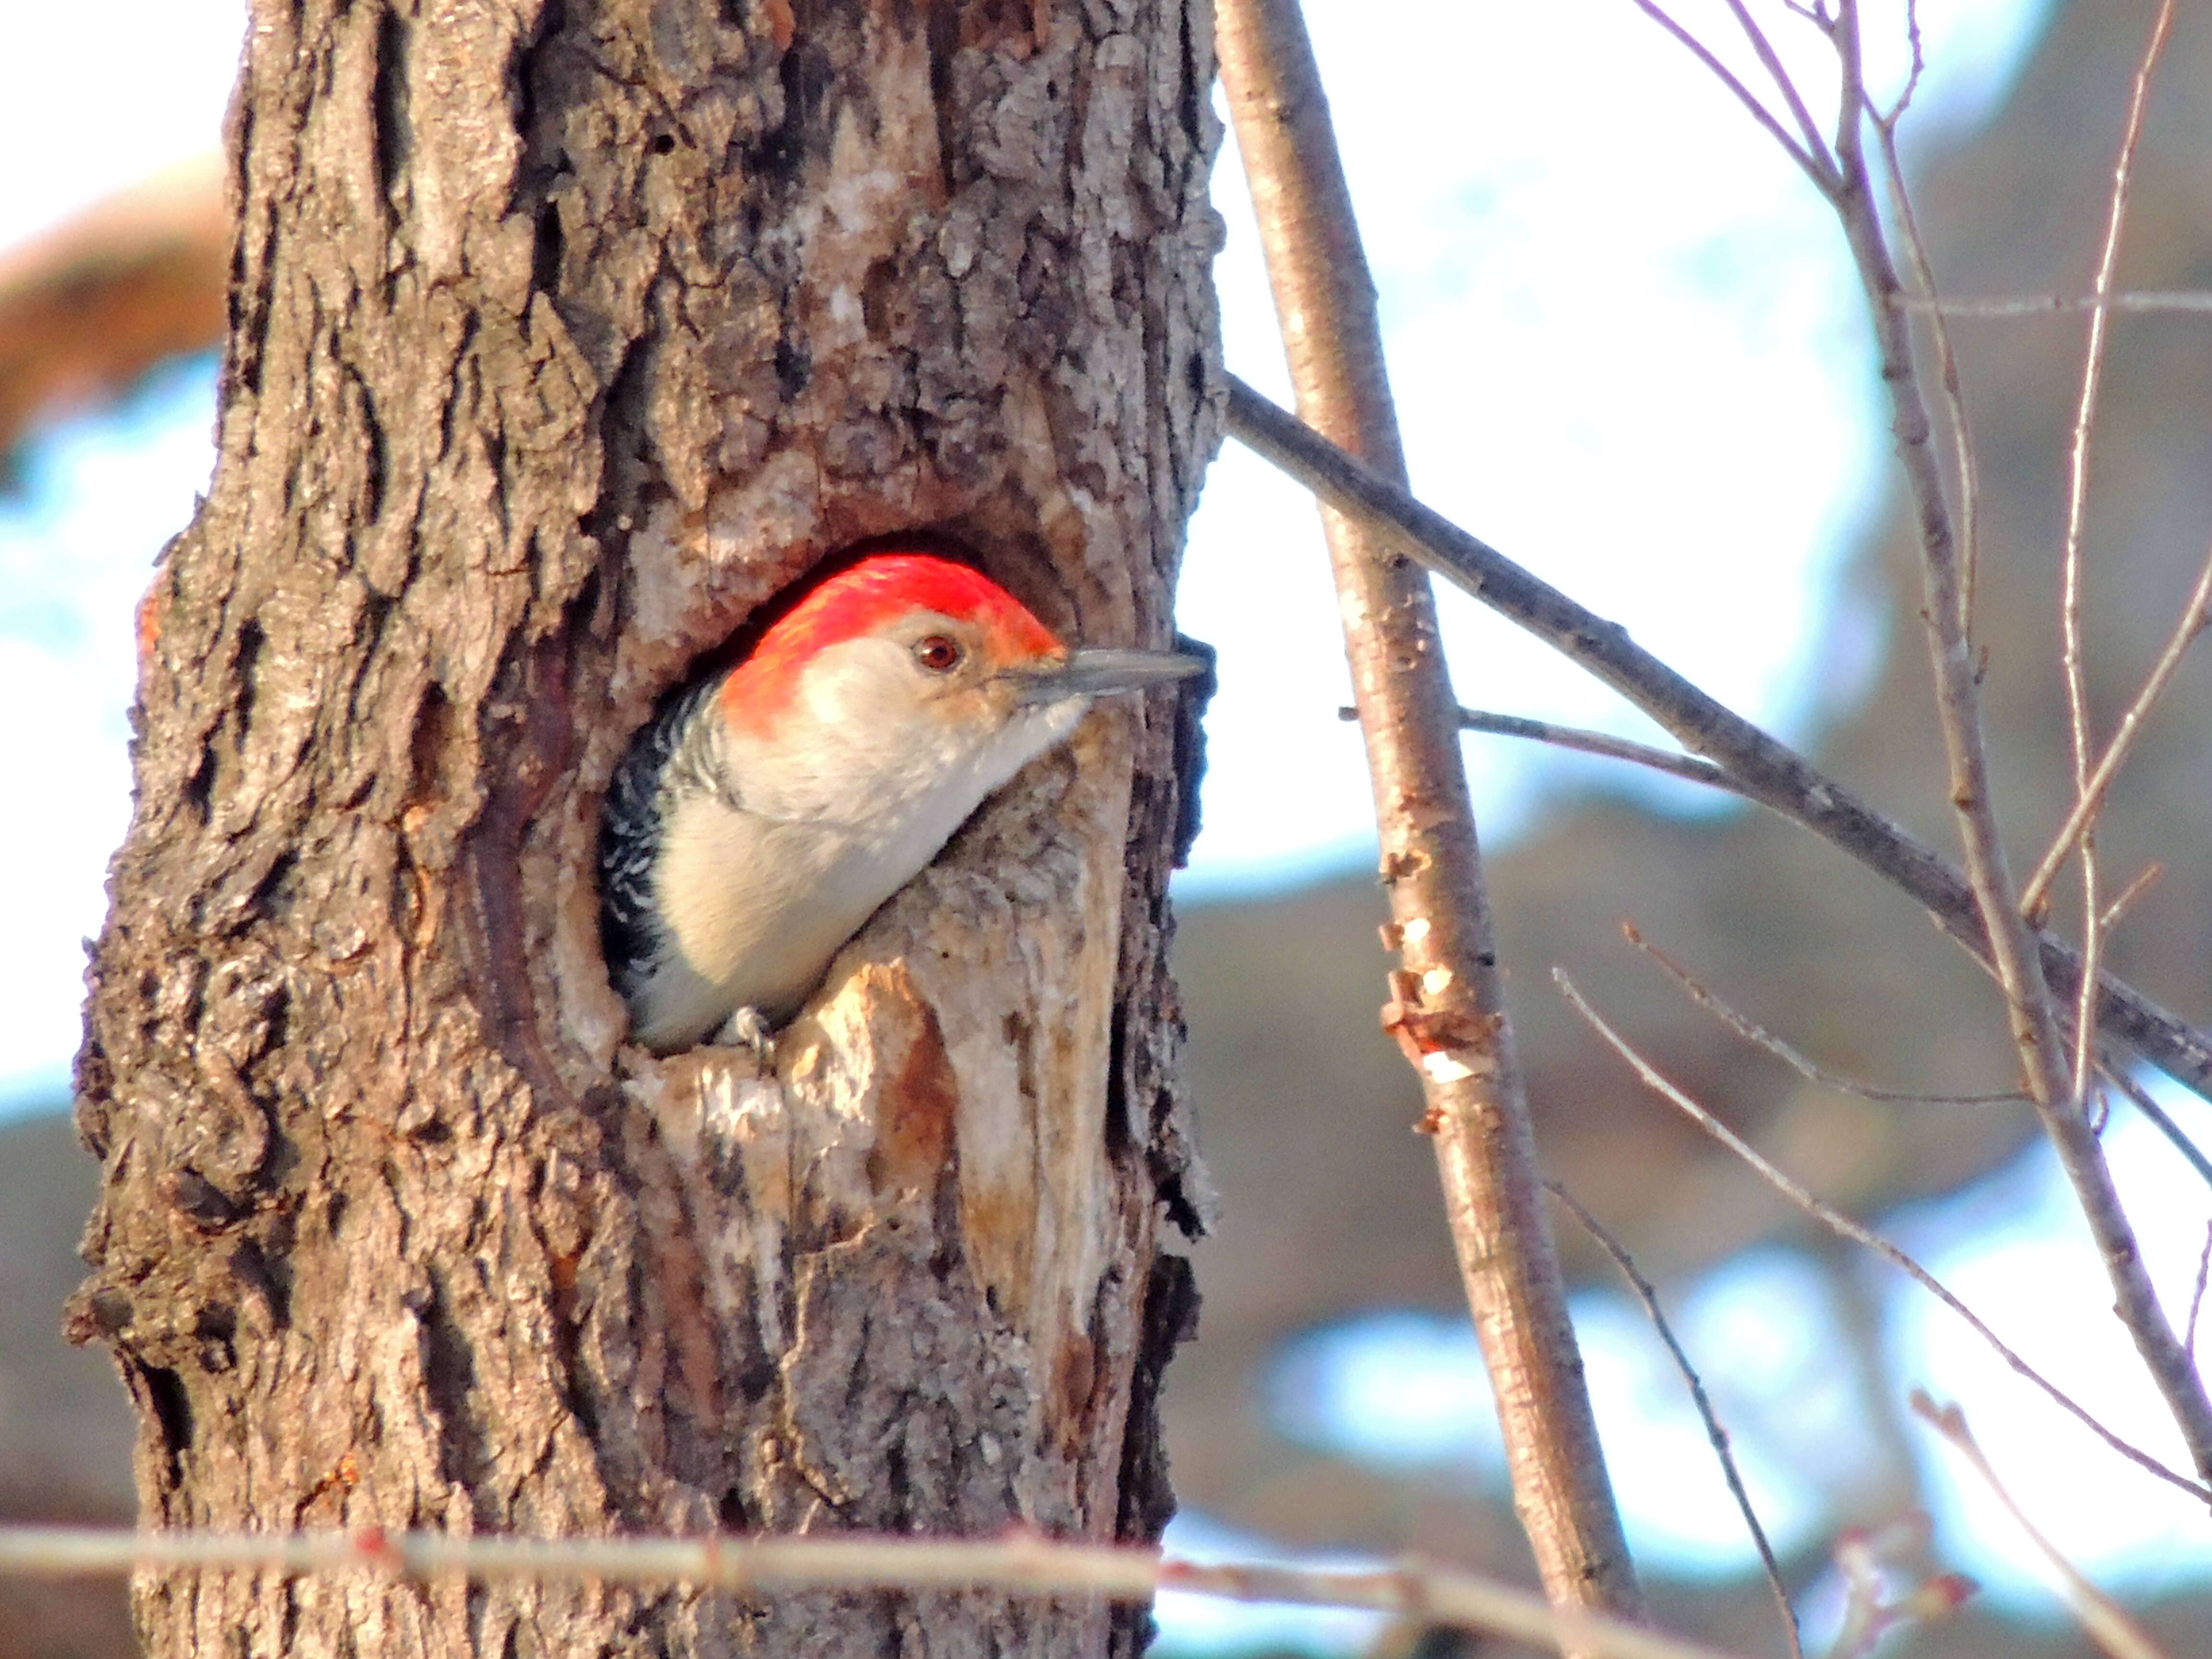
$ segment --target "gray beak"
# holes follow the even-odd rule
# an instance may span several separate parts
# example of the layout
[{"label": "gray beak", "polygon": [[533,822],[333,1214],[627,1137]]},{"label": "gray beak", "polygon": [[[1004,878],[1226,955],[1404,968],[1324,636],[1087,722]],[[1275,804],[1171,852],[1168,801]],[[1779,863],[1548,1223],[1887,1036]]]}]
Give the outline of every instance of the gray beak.
[{"label": "gray beak", "polygon": [[1021,700],[1026,703],[1044,703],[1145,689],[1205,674],[1210,665],[1206,658],[1187,653],[1117,648],[1086,648],[1075,651],[1061,664],[1020,675]]}]

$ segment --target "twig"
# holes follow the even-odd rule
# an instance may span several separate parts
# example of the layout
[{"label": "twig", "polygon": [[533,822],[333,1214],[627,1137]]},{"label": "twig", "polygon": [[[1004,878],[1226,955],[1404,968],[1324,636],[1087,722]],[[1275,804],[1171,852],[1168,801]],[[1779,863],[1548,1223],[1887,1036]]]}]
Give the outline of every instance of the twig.
[{"label": "twig", "polygon": [[[1656,748],[1602,732],[1522,717],[1462,708],[1457,712],[1458,725],[1466,731],[1539,742],[1565,750],[1623,761],[1680,779],[1741,795],[1747,793],[1739,782],[1711,761]],[[1341,709],[1340,714],[1349,718],[1352,711]]]},{"label": "twig", "polygon": [[1913,1410],[1963,1455],[2028,1537],[2060,1581],[2068,1602],[2087,1632],[2112,1659],[2164,1659],[2146,1632],[2109,1597],[2069,1563],[2031,1521],[2004,1486],[1971,1433],[1962,1411],[1954,1404],[1938,1407],[1923,1390],[1915,1389],[1911,1397]]},{"label": "twig", "polygon": [[2141,896],[2163,876],[2165,866],[2154,860],[2143,868],[2106,907],[2100,918],[2100,925],[2109,932]]},{"label": "twig", "polygon": [[1742,0],[1725,0],[1729,9],[1768,76],[1780,93],[1803,136],[1808,152],[1817,157],[1828,158],[1824,137],[1767,37]]},{"label": "twig", "polygon": [[2203,1501],[2212,1504],[2212,1488],[2187,1478],[2117,1435],[2004,1343],[1980,1317],[1902,1249],[1825,1203],[1771,1163],[1661,1073],[1595,1011],[1561,969],[1555,967],[1552,976],[1574,1008],[1607,1045],[1621,1056],[1649,1089],[1668,1101],[1801,1210],[1841,1237],[1868,1249],[1907,1274],[1965,1321],[2009,1367],[2100,1437],[2107,1446],[2154,1475]]},{"label": "twig", "polygon": [[1140,1548],[1058,1542],[1028,1534],[983,1541],[865,1536],[535,1539],[363,1531],[266,1534],[0,1527],[0,1573],[49,1577],[110,1577],[140,1570],[236,1569],[289,1575],[365,1570],[413,1579],[459,1575],[475,1581],[580,1579],[643,1586],[747,1590],[989,1590],[1030,1595],[1092,1595],[1142,1603],[1163,1589],[1225,1600],[1376,1609],[1609,1659],[1723,1659],[1716,1650],[1597,1614],[1551,1607],[1528,1592],[1487,1578],[1413,1562],[1378,1571],[1331,1571],[1286,1565],[1193,1563]]},{"label": "twig", "polygon": [[[2092,740],[2081,623],[2083,544],[2091,439],[2101,388],[2110,313],[2107,298],[2112,289],[2136,158],[2151,86],[2173,21],[2173,0],[2163,0],[2135,77],[2109,201],[2106,222],[2092,291],[2080,395],[2069,441],[2067,505],[2063,543],[2061,595],[2062,664],[2069,720],[2069,747],[2077,800],[2087,799]],[[2095,811],[2085,817],[2077,838],[2081,860],[2085,978],[2075,1018],[2074,1074],[2077,1111],[2086,1102],[2095,1047],[2095,1012],[2092,981],[2102,949],[2103,932],[2094,833]]]},{"label": "twig", "polygon": [[[1983,929],[1965,878],[1948,860],[1779,741],[1723,705],[1632,641],[1626,629],[1580,605],[1391,483],[1233,376],[1227,376],[1224,426],[1230,434],[1337,510],[1388,534],[1406,554],[1571,659],[1638,708],[1688,750],[1722,766],[1747,797],[1808,830],[1918,902],[1945,932],[1986,963]],[[2212,1102],[2212,1041],[2109,973],[2100,976],[2102,1027],[2184,1086]],[[2038,939],[2053,985],[2069,994],[2079,981],[2079,959],[2063,941],[2042,935]]]},{"label": "twig", "polygon": [[1717,996],[1667,954],[1648,940],[1632,923],[1621,924],[1625,939],[1662,969],[1695,1004],[1707,1011],[1744,1040],[1778,1059],[1807,1080],[1835,1092],[1873,1102],[1966,1105],[2027,1104],[2027,1097],[2016,1091],[1951,1097],[1875,1088],[1829,1072]]},{"label": "twig", "polygon": [[2180,1127],[2130,1075],[2124,1064],[2113,1062],[2109,1057],[2100,1066],[2100,1076],[2107,1086],[2124,1095],[2166,1139],[2208,1185],[2212,1185],[2212,1161]]},{"label": "twig", "polygon": [[1914,1512],[1872,1528],[1849,1528],[1838,1538],[1833,1558],[1845,1586],[1844,1619],[1826,1659],[1866,1659],[1887,1633],[1904,1624],[1936,1619],[1951,1613],[1978,1591],[1978,1583],[1963,1574],[1946,1572],[1919,1579],[1902,1597],[1890,1598],[1887,1580],[1892,1555],[1909,1551],[1917,1554],[1926,1547],[1930,1526],[1924,1514]]},{"label": "twig", "polygon": [[1644,1276],[1624,1245],[1559,1181],[1547,1179],[1545,1185],[1610,1256],[1644,1305],[1653,1327],[1668,1351],[1688,1389],[1732,1495],[1753,1542],[1782,1620],[1787,1646],[1794,1659],[1803,1659],[1799,1624],[1774,1551],[1753,1507],[1733,1454],[1729,1436],[1722,1425],[1703,1381],[1662,1312],[1656,1287]]},{"label": "twig", "polygon": [[1810,149],[1791,135],[1748,88],[1688,30],[1652,0],[1631,0],[1632,3],[1689,51],[1739,101],[1825,195],[1832,189],[1833,164],[1816,129],[1809,130]]},{"label": "twig", "polygon": [[[1429,580],[1359,521],[1324,512],[1323,518],[1372,787],[1399,960],[1383,1019],[1420,1076],[1455,1253],[1495,1398],[1517,1513],[1553,1601],[1635,1616],[1642,1601],[1613,1494],[1539,1182],[1534,1133],[1506,1009],[1452,695]],[[1384,363],[1375,296],[1311,45],[1296,0],[1224,0],[1215,13],[1223,83],[1255,205],[1291,374],[1303,412],[1403,484],[1406,469]]]},{"label": "twig", "polygon": [[[2099,307],[2097,295],[1960,296],[1939,300],[1909,297],[1904,302],[1909,310],[1938,310],[1946,317],[1968,319],[2007,319],[2069,314]],[[2101,307],[2110,312],[2136,314],[2199,314],[2212,313],[2212,291],[2118,291],[2105,296]]]},{"label": "twig", "polygon": [[[1960,629],[1971,635],[1978,564],[1980,489],[1975,451],[1958,361],[1944,313],[1939,306],[1931,306],[1928,312],[1954,450],[1959,520]],[[1939,296],[1935,274],[1906,182],[1898,144],[1897,130],[1923,70],[1923,57],[1916,4],[1908,4],[1907,15],[1913,65],[1906,88],[1890,111],[1873,113],[1888,190],[1910,264],[1923,295],[1931,302]]]},{"label": "twig", "polygon": [[2199,1320],[2208,1285],[2208,1278],[2212,1278],[2212,1224],[2208,1224],[2205,1243],[2201,1252],[2192,1290],[2183,1346],[2194,1356]]},{"label": "twig", "polygon": [[[2119,768],[2131,750],[2151,708],[2163,693],[2191,644],[2212,619],[2212,550],[2209,552],[2179,620],[2134,702],[2130,705],[2051,846],[2022,890],[2023,911],[2037,915],[2077,836],[2100,805]],[[2109,999],[2102,1012],[2107,1022],[2113,1018]]]},{"label": "twig", "polygon": [[1905,0],[1904,22],[1909,50],[1909,70],[1906,82],[1892,105],[1885,110],[1876,108],[1869,99],[1867,105],[1869,115],[1885,135],[1893,135],[1910,106],[1924,76],[1926,66],[1924,40],[1920,22],[1917,0]]}]

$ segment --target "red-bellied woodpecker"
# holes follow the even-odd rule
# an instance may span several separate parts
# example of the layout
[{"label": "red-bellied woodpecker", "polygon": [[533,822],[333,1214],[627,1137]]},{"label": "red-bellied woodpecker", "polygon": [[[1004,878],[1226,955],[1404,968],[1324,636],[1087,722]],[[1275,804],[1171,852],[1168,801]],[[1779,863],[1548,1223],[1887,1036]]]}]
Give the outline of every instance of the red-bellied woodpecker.
[{"label": "red-bellied woodpecker", "polygon": [[635,1042],[664,1054],[717,1034],[757,1042],[804,1003],[836,951],[883,902],[932,860],[961,824],[1024,765],[1070,735],[1095,697],[1190,677],[1206,667],[1198,656],[1151,651],[1068,648],[1004,588],[971,568],[932,553],[896,551],[870,555],[824,579],[772,624],[736,666],[688,686],[639,734],[612,779],[599,846],[605,947],[614,984],[630,1006]]}]

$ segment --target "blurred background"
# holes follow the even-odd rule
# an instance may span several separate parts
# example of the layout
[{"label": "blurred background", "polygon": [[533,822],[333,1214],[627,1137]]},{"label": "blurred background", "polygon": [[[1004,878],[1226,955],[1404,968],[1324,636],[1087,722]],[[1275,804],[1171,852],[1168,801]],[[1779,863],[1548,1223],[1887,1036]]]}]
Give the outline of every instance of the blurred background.
[{"label": "blurred background", "polygon": [[[1544,1161],[1653,1278],[1726,1423],[1816,1651],[1839,1617],[1838,1536],[1881,1528],[1899,1589],[1940,1569],[1983,1581],[1964,1613],[1894,1637],[1896,1652],[2086,1653],[2016,1528],[1903,1407],[1913,1386],[1960,1402],[2015,1497],[2067,1554],[2185,1654],[2212,1628],[2212,1525],[2201,1508],[2117,1459],[1888,1267],[1832,1243],[1636,1084],[1551,989],[1559,963],[1656,1064],[1814,1190],[1903,1243],[2033,1361],[2138,1445],[2183,1462],[2057,1175],[2021,1105],[1869,1102],[1811,1084],[1727,1032],[1620,940],[1629,920],[1709,986],[1838,1074],[1941,1097],[2004,1090],[2014,1079],[1995,991],[1912,906],[1800,831],[1687,787],[1494,738],[1468,742]],[[1885,419],[1841,240],[1814,195],[1729,98],[1634,8],[1422,0],[1389,9],[1313,0],[1310,14],[1376,274],[1417,489],[1942,847],[1953,845]],[[1366,782],[1311,504],[1231,445],[1194,522],[1180,622],[1221,650],[1201,840],[1178,891],[1191,1078],[1221,1220],[1192,1250],[1206,1306],[1165,1391],[1182,1551],[1356,1560],[1409,1551],[1528,1577],[1410,1075],[1385,1041]],[[122,0],[107,9],[21,9],[0,115],[0,758],[19,783],[0,840],[21,878],[0,908],[12,947],[0,964],[0,1518],[127,1518],[129,1417],[104,1361],[57,1334],[95,1173],[61,1115],[106,855],[125,826],[132,603],[207,477],[227,244],[210,161],[243,27],[236,0]],[[2149,0],[1925,0],[1926,72],[1905,129],[1921,218],[1948,293],[2049,296],[2087,289]],[[2086,325],[2068,313],[1955,322],[1984,484],[1979,617],[2001,804],[2017,859],[2040,851],[2067,804],[2057,607],[2065,453]],[[2087,656],[2094,710],[2108,732],[2174,621],[2212,534],[2212,316],[2118,318],[2090,484]],[[1592,1384],[1632,1546],[1662,1617],[1746,1653],[1778,1651],[1774,1611],[1684,1386],[1607,1261],[1559,1215]],[[2212,1022],[2212,665],[2187,663],[2118,787],[2101,842],[2111,883],[2163,866],[2112,941],[2115,968],[2193,1023]],[[2212,289],[2212,14],[2185,7],[2152,100],[2119,280],[2133,289]],[[1471,705],[1655,736],[1609,696],[1451,593],[1443,600],[1458,690]],[[2212,1191],[2124,1103],[2106,1139],[2160,1291],[2183,1318],[2212,1216]],[[1357,1654],[1387,1638],[1370,1620],[1165,1601],[1164,1652]],[[121,1593],[0,1585],[0,1659],[126,1653]],[[1230,238],[1219,267],[1229,366],[1285,396],[1272,314],[1231,144],[1216,184]],[[1906,67],[1900,9],[1870,8],[1878,71],[1893,88]],[[1817,88],[1816,44],[1779,3],[1756,7]],[[2212,1145],[2212,1109],[2162,1091],[2183,1126]],[[1717,0],[1679,13],[1717,42],[1726,16]]]}]

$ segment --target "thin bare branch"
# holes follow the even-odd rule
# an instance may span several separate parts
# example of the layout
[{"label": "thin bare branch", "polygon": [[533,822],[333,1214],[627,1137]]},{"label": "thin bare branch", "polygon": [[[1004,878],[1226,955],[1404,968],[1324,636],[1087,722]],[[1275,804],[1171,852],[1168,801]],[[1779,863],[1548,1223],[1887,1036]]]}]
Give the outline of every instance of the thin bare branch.
[{"label": "thin bare branch", "polygon": [[2212,1224],[2208,1224],[2205,1243],[2201,1252],[2193,1285],[2184,1341],[2184,1346],[2194,1354],[2199,1320],[2208,1285],[2208,1279],[2212,1279]]},{"label": "thin bare branch", "polygon": [[[1807,829],[1918,902],[1945,932],[1986,963],[1984,934],[1970,887],[1954,866],[1790,748],[1725,707],[1632,641],[1623,627],[1584,608],[1411,495],[1231,375],[1227,380],[1224,422],[1229,433],[1336,509],[1388,534],[1398,549],[1570,658],[1652,719],[1691,752],[1713,761],[1736,780],[1745,795]],[[2100,977],[2103,1029],[2184,1086],[2212,1102],[2212,1040],[2108,973]],[[2052,984],[2069,994],[2079,982],[2079,957],[2060,939],[2037,936]]]},{"label": "thin bare branch", "polygon": [[1608,1659],[1725,1659],[1714,1650],[1590,1613],[1553,1608],[1527,1591],[1474,1575],[1410,1562],[1382,1571],[1333,1571],[1276,1565],[1193,1563],[1134,1547],[1064,1543],[1025,1534],[985,1541],[866,1536],[533,1539],[362,1531],[266,1534],[0,1527],[0,1573],[49,1577],[116,1577],[140,1570],[237,1570],[294,1575],[364,1571],[410,1578],[568,1580],[757,1591],[811,1589],[986,1590],[1043,1596],[1093,1595],[1139,1603],[1164,1590],[1225,1600],[1374,1609]]},{"label": "thin bare branch", "polygon": [[2063,659],[2077,793],[2087,787],[2091,744],[2081,626],[2081,565],[2091,438],[2100,393],[2114,283],[2134,169],[2152,83],[2172,29],[2174,0],[2163,0],[2135,76],[2108,202],[2105,229],[2092,286],[2081,387],[2069,442],[2067,501],[2062,556]]},{"label": "thin bare branch", "polygon": [[[2061,868],[2084,827],[2100,807],[2116,775],[2140,735],[2145,719],[2172,679],[2187,650],[2212,619],[2212,551],[2209,551],[2184,611],[2137,696],[2128,708],[2052,844],[2021,893],[2023,914],[2039,914]],[[2101,1012],[2108,1022],[2113,1015],[2109,1004]]]},{"label": "thin bare branch", "polygon": [[[2151,87],[2173,21],[2174,0],[2163,0],[2135,77],[2109,200],[2105,233],[2094,280],[2080,394],[2069,441],[2067,504],[2062,551],[2061,615],[2062,665],[2069,721],[2069,745],[2077,801],[2087,799],[2092,743],[2082,630],[2083,543],[2091,441],[2102,382],[2110,313],[2107,297],[2112,289],[2133,172]],[[2089,1087],[2096,1026],[2093,977],[2101,953],[2103,937],[2100,875],[2095,853],[2096,809],[2088,810],[2076,839],[2081,862],[2083,927],[2082,950],[2087,971],[2075,1016],[2075,1086],[2079,1110]]]},{"label": "thin bare branch", "polygon": [[1835,186],[1833,164],[1816,134],[1814,149],[1808,149],[1708,47],[1654,0],[1631,0],[1632,3],[1691,52],[1734,96],[1825,196],[1831,195]]},{"label": "thin bare branch", "polygon": [[[2069,314],[2099,308],[2100,302],[2096,295],[2051,295],[2022,296],[1966,296],[1932,301],[1925,297],[1908,296],[1904,303],[1909,310],[1935,309],[1953,319],[2008,319]],[[2212,292],[2179,290],[2116,292],[2105,296],[2101,307],[2110,313],[2140,314],[2201,314],[2212,313]]]},{"label": "thin bare branch", "polygon": [[1662,1312],[1656,1287],[1644,1276],[1624,1245],[1559,1182],[1547,1179],[1545,1185],[1613,1261],[1644,1307],[1649,1318],[1686,1382],[1729,1487],[1753,1540],[1781,1619],[1788,1649],[1794,1659],[1803,1659],[1800,1626],[1775,1553],[1755,1510],[1733,1454],[1730,1437],[1723,1426],[1700,1376]]},{"label": "thin bare branch", "polygon": [[1906,82],[1895,100],[1885,110],[1877,108],[1869,100],[1869,114],[1886,137],[1892,137],[1913,100],[1926,70],[1924,40],[1920,22],[1917,0],[1905,0],[1905,24],[1909,51],[1909,70]]},{"label": "thin bare branch", "polygon": [[2161,1133],[2207,1184],[2212,1186],[2212,1162],[2155,1099],[2129,1075],[2128,1067],[2107,1056],[2100,1065],[2100,1074],[2107,1088],[2124,1095]]},{"label": "thin bare branch", "polygon": [[1747,793],[1738,782],[1717,764],[1699,757],[1658,749],[1606,733],[1522,717],[1462,708],[1458,711],[1458,721],[1462,730],[1539,742],[1565,750],[1623,761],[1682,780],[1743,796]]},{"label": "thin bare branch", "polygon": [[2002,1341],[1978,1315],[1899,1247],[1822,1201],[1762,1156],[1675,1085],[1661,1074],[1589,1004],[1563,970],[1554,967],[1552,976],[1573,1007],[1607,1045],[1620,1055],[1648,1088],[1669,1102],[1802,1211],[1841,1237],[1871,1251],[1911,1277],[1967,1323],[2014,1371],[2037,1388],[2111,1448],[2147,1472],[2201,1500],[2212,1504],[2212,1488],[2192,1480],[2119,1437]]},{"label": "thin bare branch", "polygon": [[1656,963],[1697,1004],[1748,1042],[1778,1058],[1809,1082],[1838,1093],[1873,1102],[1956,1105],[2027,1104],[2027,1096],[2016,1091],[1961,1096],[1947,1096],[1875,1088],[1829,1072],[1719,998],[1643,935],[1632,923],[1622,923],[1622,933],[1628,942]]},{"label": "thin bare branch", "polygon": [[1897,128],[1923,68],[1916,8],[1908,8],[1914,64],[1906,90],[1889,112],[1875,118],[1885,177],[1902,239],[1920,295],[1905,296],[1926,301],[1955,467],[1960,556],[1960,627],[1971,636],[1978,563],[1980,490],[1976,453],[1957,356],[1939,297],[1934,270],[1905,179],[1898,144]]},{"label": "thin bare branch", "polygon": [[1918,1557],[1927,1548],[1931,1528],[1925,1513],[1912,1511],[1870,1528],[1848,1528],[1837,1540],[1833,1557],[1844,1589],[1844,1616],[1826,1659],[1866,1659],[1888,1633],[1902,1626],[1948,1616],[1979,1590],[1977,1582],[1962,1574],[1946,1572],[1919,1578],[1902,1596],[1892,1596],[1888,1582],[1898,1556]]},{"label": "thin bare branch", "polygon": [[2108,903],[2100,918],[2100,925],[2108,932],[2164,874],[2164,866],[2161,862],[2154,861],[2148,865],[2117,895]]},{"label": "thin bare branch", "polygon": [[1825,137],[1766,35],[1742,0],[1726,0],[1728,7],[1760,63],[1783,97],[1803,138],[1805,151],[1833,167],[1828,158]]},{"label": "thin bare branch", "polygon": [[[1419,1074],[1463,1285],[1494,1393],[1516,1504],[1546,1589],[1555,1602],[1634,1616],[1642,1602],[1611,1486],[1540,1183],[1534,1133],[1506,1008],[1452,692],[1429,580],[1358,520],[1322,514],[1372,787],[1382,869],[1400,957],[1383,1023]],[[1384,362],[1375,294],[1316,64],[1297,0],[1225,0],[1215,9],[1222,80],[1253,200],[1291,374],[1302,412],[1403,483],[1405,463]]]},{"label": "thin bare branch", "polygon": [[2065,1598],[2086,1632],[2112,1659],[2163,1659],[2163,1655],[2147,1633],[2120,1607],[2076,1569],[2033,1524],[2000,1480],[1972,1434],[1961,1410],[1954,1404],[1938,1407],[1923,1390],[1916,1389],[1911,1398],[1913,1410],[1961,1454],[2022,1529],[2060,1581]]}]

